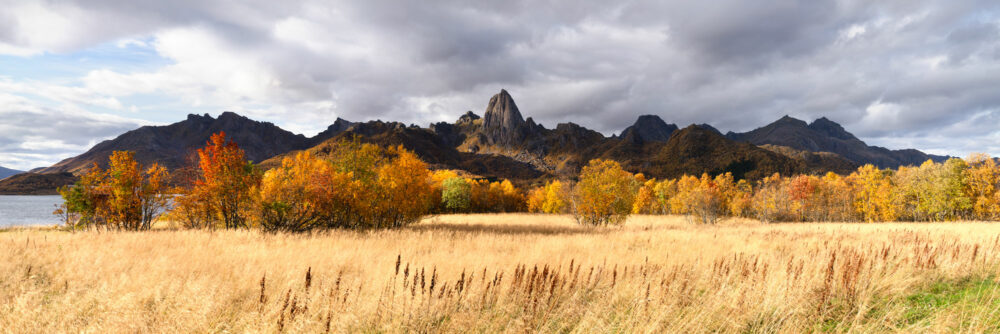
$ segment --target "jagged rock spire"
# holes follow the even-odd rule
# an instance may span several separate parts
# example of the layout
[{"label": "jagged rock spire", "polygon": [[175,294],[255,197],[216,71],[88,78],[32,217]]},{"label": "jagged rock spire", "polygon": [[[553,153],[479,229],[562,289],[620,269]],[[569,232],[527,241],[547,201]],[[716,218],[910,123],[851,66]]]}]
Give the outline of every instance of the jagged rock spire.
[{"label": "jagged rock spire", "polygon": [[484,115],[483,122],[483,130],[492,143],[505,145],[515,143],[523,138],[533,130],[528,127],[512,97],[507,91],[502,89],[501,92],[495,95],[491,98]]},{"label": "jagged rock spire", "polygon": [[502,89],[501,92],[492,97],[485,112],[484,121],[484,127],[488,129],[494,129],[511,130],[515,129],[525,122],[512,97],[506,90]]}]

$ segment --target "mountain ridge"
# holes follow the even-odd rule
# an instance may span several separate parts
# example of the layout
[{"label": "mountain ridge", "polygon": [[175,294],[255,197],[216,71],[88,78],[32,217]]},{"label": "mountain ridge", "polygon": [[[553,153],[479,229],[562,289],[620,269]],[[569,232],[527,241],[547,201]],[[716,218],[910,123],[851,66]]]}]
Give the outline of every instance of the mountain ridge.
[{"label": "mountain ridge", "polygon": [[574,178],[590,159],[601,158],[619,161],[626,169],[659,178],[690,174],[731,172],[738,178],[757,179],[774,173],[791,174],[798,173],[849,172],[864,163],[875,163],[881,166],[913,162],[930,156],[916,150],[890,150],[868,145],[847,131],[839,124],[823,117],[810,123],[787,116],[762,127],[743,133],[723,133],[709,124],[693,124],[682,129],[656,115],[641,115],[618,135],[610,137],[572,122],[561,123],[550,129],[525,117],[509,92],[502,90],[488,101],[482,117],[471,111],[461,114],[454,123],[438,122],[425,127],[380,121],[354,122],[338,118],[325,130],[312,137],[291,133],[271,123],[256,121],[232,112],[224,112],[216,118],[206,115],[188,115],[187,119],[170,125],[142,127],[96,145],[85,153],[40,170],[44,174],[69,172],[78,175],[95,162],[103,166],[113,150],[132,150],[142,164],[159,163],[174,171],[192,165],[193,153],[215,132],[224,131],[246,151],[248,158],[266,168],[277,166],[281,158],[302,150],[321,152],[337,140],[358,140],[384,145],[401,145],[415,152],[435,169],[455,169],[488,179],[509,178],[525,185],[555,178]]},{"label": "mountain ridge", "polygon": [[750,131],[742,133],[729,132],[725,136],[733,140],[747,142],[758,146],[769,145],[788,147],[796,150],[814,152],[827,152],[836,154],[859,165],[872,164],[882,168],[895,168],[908,165],[918,165],[928,160],[940,162],[947,159],[947,157],[926,154],[914,149],[891,150],[881,147],[868,145],[846,130],[839,124],[824,117],[817,119],[810,123],[786,115],[774,122]]},{"label": "mountain ridge", "polygon": [[311,144],[310,139],[300,134],[293,134],[271,123],[256,121],[232,112],[227,111],[214,118],[207,114],[203,115],[189,114],[184,121],[162,126],[144,126],[98,144],[83,154],[63,160],[52,166],[36,171],[40,173],[51,173],[68,172],[79,175],[95,163],[105,168],[109,155],[116,150],[128,150],[136,152],[136,159],[145,165],[156,162],[169,169],[177,169],[187,164],[198,148],[201,148],[213,133],[226,132],[228,138],[238,143],[246,152],[247,160],[259,162],[278,154],[291,150],[307,148]]}]

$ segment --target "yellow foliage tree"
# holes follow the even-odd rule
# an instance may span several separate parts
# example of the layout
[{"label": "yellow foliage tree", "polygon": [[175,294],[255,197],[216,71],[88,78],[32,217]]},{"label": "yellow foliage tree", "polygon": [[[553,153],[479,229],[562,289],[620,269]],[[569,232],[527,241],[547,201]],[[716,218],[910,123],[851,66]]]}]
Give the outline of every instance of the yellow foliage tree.
[{"label": "yellow foliage tree", "polygon": [[63,211],[72,216],[80,217],[80,223],[85,227],[101,227],[112,229],[137,231],[150,229],[154,220],[164,211],[168,202],[168,196],[166,190],[166,180],[168,176],[166,169],[155,163],[149,168],[144,170],[134,157],[134,152],[126,151],[115,151],[110,155],[107,171],[103,170],[96,164],[72,187],[60,189],[65,202]]},{"label": "yellow foliage tree", "polygon": [[982,153],[977,153],[969,156],[966,161],[969,166],[968,187],[968,194],[972,202],[972,210],[975,218],[985,220],[993,220],[1000,217],[1000,193],[997,192],[997,187],[1000,182],[1000,169],[994,159],[987,155]]},{"label": "yellow foliage tree", "polygon": [[595,159],[582,169],[579,180],[574,189],[574,215],[580,224],[591,226],[621,225],[632,211],[636,193],[640,185],[632,174],[622,169],[616,161]]},{"label": "yellow foliage tree", "polygon": [[855,208],[861,216],[862,220],[870,222],[877,221],[895,221],[900,214],[901,208],[897,199],[897,194],[891,181],[884,171],[880,170],[871,164],[868,164],[861,167],[855,172],[857,179],[856,189]]},{"label": "yellow foliage tree", "polygon": [[643,182],[637,193],[635,202],[633,205],[632,214],[649,214],[654,213],[659,210],[656,202],[655,188],[657,184],[656,179],[650,179]]}]

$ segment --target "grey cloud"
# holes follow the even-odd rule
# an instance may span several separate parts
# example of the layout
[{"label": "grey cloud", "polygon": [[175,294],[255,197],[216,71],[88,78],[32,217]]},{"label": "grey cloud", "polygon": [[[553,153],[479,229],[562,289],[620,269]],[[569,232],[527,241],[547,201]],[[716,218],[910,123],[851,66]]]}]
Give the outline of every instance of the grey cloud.
[{"label": "grey cloud", "polygon": [[[962,0],[819,0],[755,1],[729,0],[698,3],[687,1],[436,1],[428,2],[348,1],[331,3],[302,1],[116,1],[54,2],[92,13],[86,22],[120,20],[121,24],[80,28],[78,41],[56,49],[61,52],[119,38],[148,35],[170,27],[199,26],[213,31],[251,58],[258,59],[276,73],[289,102],[331,99],[335,105],[314,118],[382,119],[421,124],[454,119],[466,110],[481,112],[491,94],[503,87],[512,92],[524,114],[546,125],[570,121],[610,134],[620,131],[641,114],[657,114],[677,124],[709,123],[725,130],[746,131],[787,114],[808,120],[827,116],[863,138],[898,148],[914,145],[921,149],[952,150],[961,155],[977,143],[991,140],[998,130],[983,124],[998,117],[1000,95],[993,91],[1000,86],[1000,6],[994,1]],[[271,31],[277,23],[290,18],[304,19],[318,36],[311,41],[327,47],[322,52],[276,38]],[[0,41],[19,45],[27,43],[16,25],[0,23]],[[898,114],[875,114],[868,108],[878,102],[898,106]],[[355,45],[374,52],[361,57],[346,51]],[[946,141],[930,133],[946,134],[959,139]],[[907,139],[894,142],[889,135]],[[434,101],[419,106],[413,101]]]},{"label": "grey cloud", "polygon": [[91,115],[48,109],[41,109],[25,105],[6,104],[0,106],[0,144],[0,166],[24,170],[48,165],[78,154],[84,151],[101,140],[108,139],[138,127],[141,123],[122,119],[107,119]]}]

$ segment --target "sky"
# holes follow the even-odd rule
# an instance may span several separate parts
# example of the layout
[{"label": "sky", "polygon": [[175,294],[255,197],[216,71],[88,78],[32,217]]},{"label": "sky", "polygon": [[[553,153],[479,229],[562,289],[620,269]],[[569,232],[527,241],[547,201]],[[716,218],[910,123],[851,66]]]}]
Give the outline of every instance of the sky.
[{"label": "sky", "polygon": [[808,121],[826,116],[870,144],[958,156],[978,151],[1000,156],[1000,2],[965,0],[719,0],[704,2],[674,0],[642,1],[531,0],[527,1],[395,1],[153,0],[22,1],[0,0],[0,166],[22,169],[47,166],[139,126],[167,124],[183,120],[190,113],[215,115],[230,110],[311,137],[340,117],[353,121],[388,120],[420,124],[455,120],[467,110],[482,114],[490,97],[504,87],[513,95],[523,115],[551,128],[561,122],[573,122],[609,135],[620,132],[642,114],[653,114],[676,124],[709,123],[724,131],[748,131],[787,115]]}]

